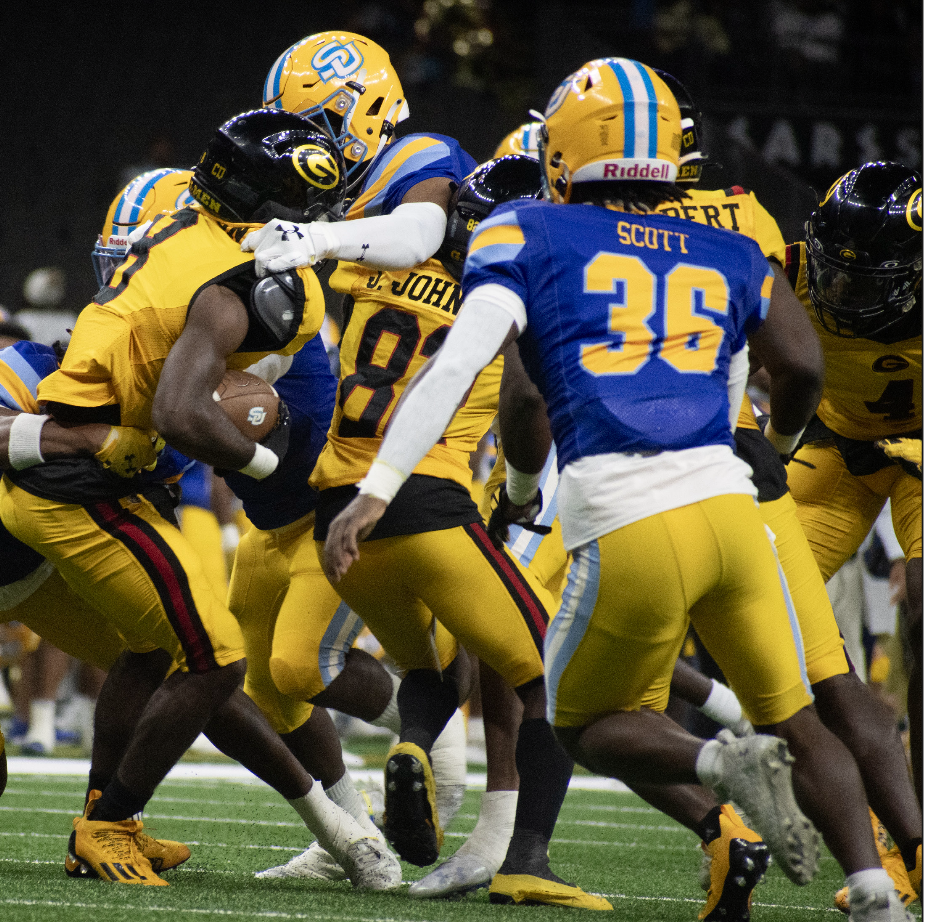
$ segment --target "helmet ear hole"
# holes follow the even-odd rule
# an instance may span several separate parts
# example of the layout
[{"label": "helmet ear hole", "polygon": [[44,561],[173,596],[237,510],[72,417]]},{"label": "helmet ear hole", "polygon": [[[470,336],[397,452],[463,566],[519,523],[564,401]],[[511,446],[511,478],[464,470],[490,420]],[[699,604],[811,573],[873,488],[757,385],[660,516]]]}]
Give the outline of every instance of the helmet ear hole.
[{"label": "helmet ear hole", "polygon": [[384,96],[378,96],[371,105],[366,112],[366,117],[375,117],[379,115],[381,107],[384,101]]}]

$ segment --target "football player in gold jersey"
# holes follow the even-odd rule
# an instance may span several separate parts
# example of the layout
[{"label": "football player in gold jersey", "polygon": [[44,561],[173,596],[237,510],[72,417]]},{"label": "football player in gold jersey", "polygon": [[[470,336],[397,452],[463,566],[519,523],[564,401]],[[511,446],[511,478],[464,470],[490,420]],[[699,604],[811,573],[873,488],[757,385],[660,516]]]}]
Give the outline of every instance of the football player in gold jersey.
[{"label": "football player in gold jersey", "polygon": [[[871,161],[837,179],[807,223],[805,239],[787,248],[786,273],[814,323],[825,356],[826,376],[821,403],[788,467],[788,480],[801,523],[824,579],[829,579],[861,544],[885,503],[890,500],[895,533],[906,555],[907,634],[915,659],[908,692],[911,758],[917,790],[922,791],[922,485],[919,459],[912,465],[898,451],[919,446],[922,432],[922,317],[920,289],[922,278],[922,188],[920,175],[900,164]],[[870,799],[897,843],[892,858],[903,859],[914,883],[911,899],[920,892],[920,826],[908,837],[883,817],[870,789]],[[870,758],[881,759],[882,746]]]},{"label": "football player in gold jersey", "polygon": [[[256,284],[251,260],[237,246],[243,231],[270,216],[306,218],[341,208],[346,183],[340,154],[328,137],[300,116],[260,111],[236,117],[219,128],[191,179],[191,191],[200,205],[157,219],[80,317],[61,367],[38,384],[39,405],[59,423],[114,422],[162,435],[189,456],[260,479],[275,470],[288,433],[284,416],[269,446],[243,437],[211,397],[227,368],[242,368],[271,353],[292,354],[318,331],[323,315],[322,290],[312,271],[295,272]],[[8,531],[53,563],[71,587],[115,624],[134,655],[131,668],[110,671],[102,696],[105,706],[135,712],[135,729],[99,796],[90,796],[83,817],[76,819],[68,850],[76,873],[122,883],[166,885],[137,846],[141,823],[135,819],[162,778],[209,722],[232,750],[258,747],[277,788],[330,848],[357,886],[382,890],[400,881],[396,859],[379,849],[354,820],[329,801],[238,688],[244,673],[241,633],[231,613],[213,593],[190,546],[142,495],[138,478],[116,479],[91,459],[42,460],[39,448],[40,425],[26,426],[18,447],[19,469],[7,473],[0,488],[0,511]],[[172,658],[184,665],[164,679]]]}]

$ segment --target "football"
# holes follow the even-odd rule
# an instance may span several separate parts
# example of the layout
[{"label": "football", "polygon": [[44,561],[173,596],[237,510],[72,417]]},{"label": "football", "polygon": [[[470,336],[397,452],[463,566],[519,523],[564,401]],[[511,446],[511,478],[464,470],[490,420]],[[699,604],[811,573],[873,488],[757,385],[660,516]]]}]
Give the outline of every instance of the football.
[{"label": "football", "polygon": [[274,428],[278,423],[279,397],[275,389],[261,378],[248,372],[240,370],[227,370],[213,397],[236,427],[246,436],[255,441],[262,441]]}]

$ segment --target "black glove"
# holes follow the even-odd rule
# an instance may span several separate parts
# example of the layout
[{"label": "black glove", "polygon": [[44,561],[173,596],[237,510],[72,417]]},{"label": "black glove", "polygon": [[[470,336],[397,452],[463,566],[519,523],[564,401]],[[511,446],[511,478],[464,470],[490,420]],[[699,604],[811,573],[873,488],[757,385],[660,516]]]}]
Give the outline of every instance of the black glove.
[{"label": "black glove", "polygon": [[279,400],[278,419],[276,426],[258,443],[274,451],[280,461],[287,452],[290,434],[290,415],[287,405],[283,400]]},{"label": "black glove", "polygon": [[507,494],[505,484],[500,485],[497,495],[497,503],[491,513],[487,526],[488,533],[495,547],[501,551],[509,539],[509,528],[512,523],[537,534],[546,535],[552,532],[551,526],[539,525],[533,522],[542,510],[542,491],[537,489],[537,495],[532,505],[516,506],[510,500]]}]

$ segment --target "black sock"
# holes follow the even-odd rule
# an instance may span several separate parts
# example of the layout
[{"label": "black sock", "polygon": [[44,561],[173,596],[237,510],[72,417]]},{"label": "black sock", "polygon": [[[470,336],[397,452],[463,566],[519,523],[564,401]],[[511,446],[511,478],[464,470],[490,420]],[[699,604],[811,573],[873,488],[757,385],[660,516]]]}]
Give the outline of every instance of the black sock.
[{"label": "black sock", "polygon": [[708,845],[722,834],[720,823],[721,810],[721,806],[716,806],[699,822],[697,832],[703,843]]},{"label": "black sock", "polygon": [[96,803],[89,818],[95,821],[116,822],[128,819],[142,812],[149,798],[145,796],[136,795],[122,784],[117,778],[113,778],[104,790],[101,797]]},{"label": "black sock", "polygon": [[458,706],[458,685],[454,678],[440,674],[432,670],[419,669],[408,672],[401,682],[397,695],[398,709],[401,716],[401,741],[413,743],[428,753],[435,741]]},{"label": "black sock", "polygon": [[917,848],[922,845],[922,836],[898,845],[907,871],[913,871],[916,867],[916,856]]},{"label": "black sock", "polygon": [[552,836],[574,767],[574,762],[557,741],[550,726],[544,718],[533,718],[522,722],[519,729],[516,750],[516,765],[520,780],[520,784],[515,821],[515,830],[536,833],[542,837],[547,845]]},{"label": "black sock", "polygon": [[85,797],[85,807],[92,791],[98,791],[103,792],[109,783],[111,777],[98,772],[91,771],[89,774],[88,785]]}]

